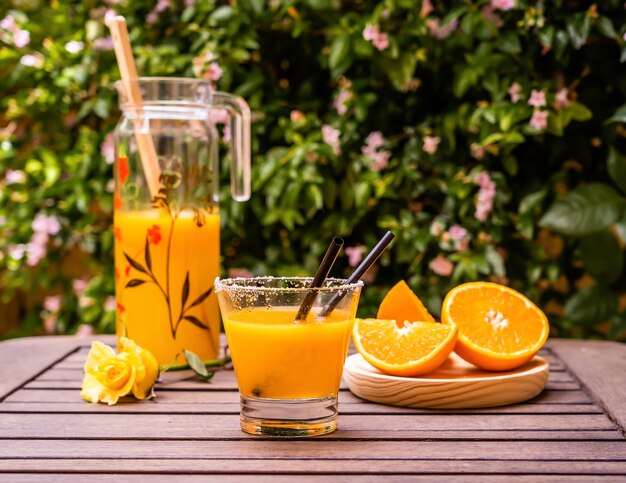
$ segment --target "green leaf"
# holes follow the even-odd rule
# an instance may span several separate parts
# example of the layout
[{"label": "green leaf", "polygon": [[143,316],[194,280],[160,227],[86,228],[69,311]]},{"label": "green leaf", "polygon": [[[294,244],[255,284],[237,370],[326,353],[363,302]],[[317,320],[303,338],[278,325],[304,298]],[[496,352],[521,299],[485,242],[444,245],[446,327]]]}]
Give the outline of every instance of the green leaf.
[{"label": "green leaf", "polygon": [[603,284],[611,284],[615,282],[620,278],[624,261],[624,256],[618,241],[613,233],[607,229],[581,238],[581,256],[584,268],[587,272],[599,282]]},{"label": "green leaf", "polygon": [[529,212],[539,206],[543,201],[547,193],[545,189],[543,189],[533,193],[530,193],[523,198],[520,202],[518,210],[520,214],[524,214]]},{"label": "green leaf", "polygon": [[616,293],[610,289],[600,285],[585,288],[577,292],[566,302],[564,315],[575,324],[592,325],[604,322],[613,316],[617,312],[618,306],[618,298]]},{"label": "green leaf", "polygon": [[592,111],[584,105],[578,102],[574,102],[568,107],[568,111],[571,116],[571,118],[577,121],[585,121],[591,119],[593,115]]},{"label": "green leaf", "polygon": [[397,90],[402,90],[405,84],[413,78],[418,60],[416,55],[410,52],[406,52],[398,56],[397,59],[384,58],[379,60],[380,63],[385,73],[393,85]]},{"label": "green leaf", "polygon": [[149,275],[149,272],[142,265],[131,258],[128,254],[124,252],[124,256],[130,265],[135,269],[139,271],[148,275]]},{"label": "green leaf", "polygon": [[616,109],[612,116],[605,121],[605,124],[609,124],[618,122],[621,123],[626,123],[626,104],[624,104]]},{"label": "green leaf", "polygon": [[566,28],[570,39],[575,49],[580,49],[586,42],[590,32],[591,26],[591,21],[589,16],[584,13],[580,13],[566,18]]},{"label": "green leaf", "polygon": [[625,208],[625,199],[610,186],[600,183],[592,183],[582,186],[559,198],[546,212],[539,222],[541,226],[566,235],[580,236],[599,231],[607,227],[621,218]]},{"label": "green leaf", "polygon": [[609,38],[615,38],[617,34],[612,22],[608,17],[604,16],[600,16],[596,21],[597,28],[603,35]]},{"label": "green leaf", "polygon": [[520,53],[522,49],[521,44],[519,38],[515,32],[508,32],[500,38],[496,44],[497,48],[502,51],[508,54],[514,55]]},{"label": "green leaf", "polygon": [[626,157],[620,153],[613,147],[610,147],[607,159],[607,165],[610,176],[622,191],[624,193],[626,193]]},{"label": "green leaf", "polygon": [[198,376],[206,381],[208,381],[213,377],[214,373],[209,373],[201,359],[198,355],[191,351],[185,349],[183,352],[186,360],[190,367],[194,372]]},{"label": "green leaf", "polygon": [[230,6],[225,5],[218,8],[211,14],[210,19],[218,22],[222,22],[229,19],[236,14],[235,9]]},{"label": "green leaf", "polygon": [[128,288],[136,287],[141,285],[147,282],[146,280],[136,279],[131,279],[126,285],[125,287]]},{"label": "green leaf", "polygon": [[346,70],[343,67],[350,51],[350,37],[347,35],[341,35],[334,39],[333,43],[331,44],[329,56],[329,67],[336,75],[341,73]]}]

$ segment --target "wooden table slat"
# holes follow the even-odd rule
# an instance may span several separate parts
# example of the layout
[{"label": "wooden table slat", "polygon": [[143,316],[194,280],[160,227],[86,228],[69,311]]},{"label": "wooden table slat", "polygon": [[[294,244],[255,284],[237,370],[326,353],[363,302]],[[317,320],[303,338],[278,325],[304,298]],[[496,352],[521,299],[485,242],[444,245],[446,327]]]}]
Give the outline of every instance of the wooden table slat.
[{"label": "wooden table slat", "polygon": [[[80,399],[81,371],[91,340],[64,337],[60,338],[37,338],[5,342],[0,345],[0,441],[0,479],[8,481],[84,481],[86,475],[90,481],[141,481],[150,474],[151,482],[173,477],[187,481],[206,481],[206,475],[219,475],[220,481],[292,481],[296,476],[303,481],[377,481],[384,475],[393,476],[393,481],[448,481],[462,476],[463,481],[552,481],[556,478],[571,481],[624,481],[626,477],[626,441],[623,430],[626,419],[626,345],[584,341],[551,340],[540,354],[551,362],[550,377],[544,393],[527,403],[479,410],[430,410],[401,408],[369,403],[351,394],[343,384],[341,389],[339,431],[313,440],[283,441],[246,435],[239,430],[239,397],[233,371],[219,371],[210,385],[189,378],[189,373],[167,373],[157,387],[157,400],[140,403],[123,403],[114,407],[87,404]],[[16,371],[18,356],[31,344],[36,355],[26,366]],[[115,338],[98,336],[111,345]]]},{"label": "wooden table slat", "polygon": [[[2,462],[7,471],[30,471],[43,467],[50,472],[76,473],[95,472],[110,472],[113,468],[116,472],[145,473],[146,469],[153,472],[161,472],[174,475],[187,473],[189,467],[193,466],[195,472],[215,475],[232,473],[257,474],[267,473],[300,475],[305,474],[334,474],[353,475],[358,474],[393,475],[401,474],[418,475],[449,475],[468,472],[470,473],[529,474],[529,465],[536,464],[536,460],[506,461],[494,461],[490,459],[470,460],[446,460],[454,465],[442,464],[442,460],[425,459],[417,460],[378,460],[373,465],[371,460],[355,459],[342,460],[306,459],[279,460],[275,459],[162,459],[152,459],[147,469],[145,459],[69,459],[7,459]],[[566,475],[574,473],[581,475],[626,475],[626,462],[596,461],[547,461],[541,463],[541,474]]]}]

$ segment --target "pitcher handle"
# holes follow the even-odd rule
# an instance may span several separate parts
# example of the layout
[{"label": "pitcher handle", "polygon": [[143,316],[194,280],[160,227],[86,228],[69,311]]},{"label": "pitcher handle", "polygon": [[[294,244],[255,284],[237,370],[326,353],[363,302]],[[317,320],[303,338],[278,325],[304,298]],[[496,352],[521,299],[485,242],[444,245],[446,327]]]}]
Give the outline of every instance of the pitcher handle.
[{"label": "pitcher handle", "polygon": [[249,106],[242,98],[225,92],[218,91],[213,93],[213,99],[212,108],[223,109],[228,113],[228,121],[230,129],[230,144],[229,142],[231,161],[230,169],[231,177],[231,196],[237,201],[245,201],[250,198],[251,190],[250,178],[251,164],[250,130],[251,118]]}]

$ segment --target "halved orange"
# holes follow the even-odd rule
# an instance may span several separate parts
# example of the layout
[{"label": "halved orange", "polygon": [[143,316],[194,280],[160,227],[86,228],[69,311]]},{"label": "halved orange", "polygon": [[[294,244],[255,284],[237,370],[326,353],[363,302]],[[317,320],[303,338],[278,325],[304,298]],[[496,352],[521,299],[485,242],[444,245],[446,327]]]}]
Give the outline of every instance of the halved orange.
[{"label": "halved orange", "polygon": [[377,315],[377,319],[396,320],[399,327],[402,327],[404,321],[414,322],[416,321],[429,322],[435,322],[435,320],[425,307],[421,301],[403,279],[390,289],[380,304]]},{"label": "halved orange", "polygon": [[455,345],[457,334],[456,326],[430,322],[405,322],[403,327],[398,327],[395,320],[367,319],[356,319],[353,331],[353,340],[358,351],[370,364],[386,374],[401,376],[415,376],[433,371],[441,365],[448,357]]},{"label": "halved orange", "polygon": [[546,341],[549,333],[549,323],[544,313],[524,295],[506,286],[487,282],[471,282],[454,287],[445,297],[442,309],[442,323],[457,325],[459,333],[455,349],[456,353],[465,360],[483,369],[502,371],[516,368],[533,358]]}]

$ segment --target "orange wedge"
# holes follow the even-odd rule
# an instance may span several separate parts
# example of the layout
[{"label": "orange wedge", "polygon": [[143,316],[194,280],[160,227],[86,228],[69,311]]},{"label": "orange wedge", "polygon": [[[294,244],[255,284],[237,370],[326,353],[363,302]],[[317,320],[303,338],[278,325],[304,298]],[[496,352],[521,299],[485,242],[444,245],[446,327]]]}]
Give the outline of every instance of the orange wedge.
[{"label": "orange wedge", "polygon": [[377,319],[396,320],[399,327],[402,327],[404,321],[415,322],[413,321],[435,322],[434,318],[431,316],[421,301],[403,279],[390,289],[380,304],[377,315]]},{"label": "orange wedge", "polygon": [[430,322],[405,322],[402,328],[398,327],[395,320],[367,319],[356,319],[353,331],[353,340],[358,351],[370,364],[386,374],[401,376],[415,376],[433,371],[445,361],[455,346],[457,331],[455,325],[446,325]]},{"label": "orange wedge", "polygon": [[502,371],[516,368],[533,358],[546,341],[549,333],[549,325],[545,314],[524,295],[506,286],[485,282],[473,282],[460,285],[451,290],[444,299],[442,310],[442,323],[457,326],[459,333],[455,349],[456,353],[465,360],[483,369]]}]

